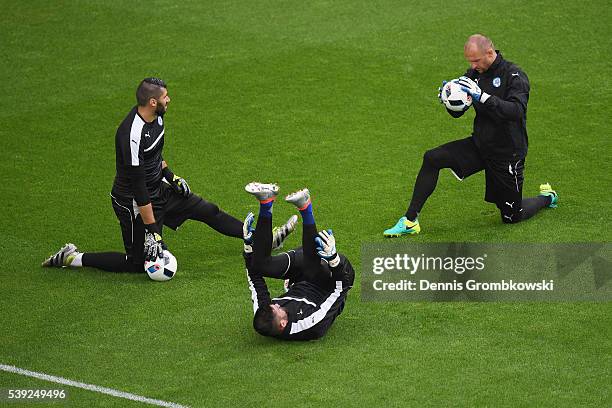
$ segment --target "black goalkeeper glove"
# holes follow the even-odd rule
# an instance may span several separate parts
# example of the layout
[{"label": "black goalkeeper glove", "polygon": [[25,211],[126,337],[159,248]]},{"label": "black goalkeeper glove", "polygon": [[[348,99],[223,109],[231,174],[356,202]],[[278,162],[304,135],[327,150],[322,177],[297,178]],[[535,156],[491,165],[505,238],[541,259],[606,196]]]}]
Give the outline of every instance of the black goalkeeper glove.
[{"label": "black goalkeeper glove", "polygon": [[184,178],[177,176],[167,167],[162,170],[162,172],[164,177],[168,182],[175,192],[186,197],[188,197],[191,193],[190,187]]},{"label": "black goalkeeper glove", "polygon": [[145,227],[144,254],[145,261],[154,261],[158,258],[163,258],[163,249],[166,247],[159,232],[159,227],[155,224],[146,224]]}]

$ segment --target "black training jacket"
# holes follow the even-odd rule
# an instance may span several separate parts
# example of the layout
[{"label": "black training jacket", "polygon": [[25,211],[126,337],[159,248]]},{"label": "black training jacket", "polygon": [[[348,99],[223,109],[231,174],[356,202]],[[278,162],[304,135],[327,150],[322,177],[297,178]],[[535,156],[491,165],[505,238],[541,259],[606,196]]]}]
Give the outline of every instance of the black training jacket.
[{"label": "black training jacket", "polygon": [[[522,159],[527,155],[528,145],[528,139],[526,125],[527,107],[530,88],[528,77],[517,65],[504,59],[498,50],[497,57],[488,70],[481,74],[470,68],[464,75],[476,81],[483,92],[492,95],[483,103],[473,101],[473,105],[476,111],[472,135],[475,143],[484,158],[493,159]],[[453,117],[460,117],[464,112],[449,112]]]},{"label": "black training jacket", "polygon": [[247,267],[247,279],[253,303],[253,314],[257,311],[259,307],[273,303],[278,304],[286,310],[289,322],[284,331],[275,337],[286,340],[311,340],[323,337],[337,317],[343,310],[347,294],[353,285],[354,271],[350,262],[343,254],[339,254],[341,262],[335,267],[329,269],[331,278],[329,287],[324,287],[308,281],[301,281],[294,283],[284,295],[271,299],[266,283],[260,271]]}]

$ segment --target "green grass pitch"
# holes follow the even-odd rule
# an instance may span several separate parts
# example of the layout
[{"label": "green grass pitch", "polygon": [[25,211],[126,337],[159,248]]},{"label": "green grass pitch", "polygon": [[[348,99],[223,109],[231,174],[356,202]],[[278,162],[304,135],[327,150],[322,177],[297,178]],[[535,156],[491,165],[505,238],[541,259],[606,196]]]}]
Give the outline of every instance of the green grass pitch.
[{"label": "green grass pitch", "polygon": [[[251,180],[276,181],[284,193],[307,185],[312,190],[318,226],[334,228],[339,247],[360,271],[361,242],[383,242],[382,231],[403,214],[424,150],[469,134],[473,112],[458,121],[449,117],[435,99],[439,82],[464,73],[463,42],[473,32],[489,34],[506,58],[524,67],[532,84],[528,120],[530,149],[526,164],[525,195],[536,194],[539,183],[549,180],[560,193],[560,206],[519,225],[503,226],[495,208],[483,202],[483,177],[479,174],[459,184],[449,172],[442,172],[437,190],[420,216],[423,230],[415,242],[609,242],[611,238],[610,92],[612,36],[609,2],[539,1],[442,2],[390,1],[229,1],[133,2],[108,1],[0,2],[0,47],[3,97],[0,112],[2,225],[0,288],[0,363],[197,407],[229,406],[564,407],[612,405],[610,386],[612,309],[609,303],[437,303],[362,303],[358,278],[344,312],[324,339],[316,342],[288,344],[260,337],[251,329],[251,299],[245,281],[240,242],[219,235],[203,224],[187,223],[177,232],[167,231],[165,240],[180,262],[176,279],[160,285],[137,275],[104,273],[93,270],[43,270],[38,264],[68,240],[89,251],[122,250],[120,232],[108,197],[114,174],[114,132],[134,103],[134,89],[143,76],[157,75],[167,80],[172,101],[166,118],[165,157],[175,172],[188,180],[193,190],[240,218],[257,207],[242,187]],[[129,407],[141,404],[71,388],[66,406]],[[0,388],[56,388],[52,384],[0,371]],[[293,213],[289,206],[279,202],[274,210],[277,223]],[[287,245],[299,245],[293,235]]]}]

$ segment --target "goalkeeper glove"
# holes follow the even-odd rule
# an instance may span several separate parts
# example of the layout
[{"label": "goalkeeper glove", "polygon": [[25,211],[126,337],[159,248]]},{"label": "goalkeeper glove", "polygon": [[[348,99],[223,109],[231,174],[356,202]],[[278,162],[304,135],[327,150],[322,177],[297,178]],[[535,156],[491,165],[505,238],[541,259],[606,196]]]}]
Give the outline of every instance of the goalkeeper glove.
[{"label": "goalkeeper glove", "polygon": [[335,243],[335,238],[333,235],[333,231],[330,229],[321,231],[315,239],[317,253],[319,257],[328,262],[331,267],[335,267],[339,265],[340,259],[337,253]]},{"label": "goalkeeper glove", "polygon": [[244,250],[247,254],[252,252],[253,239],[255,237],[253,236],[255,229],[253,228],[254,218],[254,214],[251,212],[249,212],[243,223],[243,234]]},{"label": "goalkeeper glove", "polygon": [[462,90],[467,93],[477,102],[485,103],[490,96],[490,95],[482,91],[476,82],[469,78],[464,76],[459,77],[461,78],[453,81],[460,85]]},{"label": "goalkeeper glove", "polygon": [[165,167],[162,172],[164,177],[169,183],[175,192],[186,197],[190,195],[191,191],[189,186],[185,179],[181,177],[177,176],[167,167]]},{"label": "goalkeeper glove", "polygon": [[439,101],[441,104],[443,103],[442,98],[442,91],[444,87],[448,81],[444,80],[443,79],[441,87],[438,88],[438,97]]},{"label": "goalkeeper glove", "polygon": [[159,227],[155,224],[146,224],[145,227],[144,254],[145,261],[154,261],[158,258],[162,258],[165,245],[159,232]]}]

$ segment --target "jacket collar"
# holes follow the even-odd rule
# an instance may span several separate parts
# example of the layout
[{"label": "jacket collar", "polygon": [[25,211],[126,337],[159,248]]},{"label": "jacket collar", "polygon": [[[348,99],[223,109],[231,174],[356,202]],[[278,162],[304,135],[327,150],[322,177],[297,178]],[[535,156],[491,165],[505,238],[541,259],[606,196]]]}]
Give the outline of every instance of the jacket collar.
[{"label": "jacket collar", "polygon": [[498,50],[496,50],[497,55],[495,60],[484,74],[485,75],[489,75],[496,70],[503,60],[503,57],[500,51]]}]

